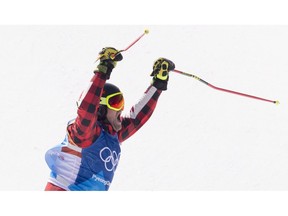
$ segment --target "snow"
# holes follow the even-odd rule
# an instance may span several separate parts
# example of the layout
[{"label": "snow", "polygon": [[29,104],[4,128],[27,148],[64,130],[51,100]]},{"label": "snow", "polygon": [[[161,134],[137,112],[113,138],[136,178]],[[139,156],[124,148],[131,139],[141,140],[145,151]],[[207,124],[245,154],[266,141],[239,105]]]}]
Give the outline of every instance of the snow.
[{"label": "snow", "polygon": [[123,53],[124,58],[113,72],[109,81],[119,86],[124,93],[126,101],[125,112],[141,97],[151,81],[150,75],[153,63],[159,57],[165,57],[172,60],[178,70],[193,74],[216,86],[272,100],[280,100],[280,106],[270,103],[215,90],[196,80],[176,73],[170,73],[168,90],[161,95],[154,114],[144,127],[122,145],[122,156],[110,188],[110,192],[137,191],[159,192],[210,191],[288,191],[287,100],[288,42],[288,26],[238,25],[147,25],[109,25],[105,26],[95,25],[55,25],[29,26],[0,26],[0,68],[1,72],[0,87],[2,105],[0,109],[0,121],[1,139],[0,144],[1,171],[0,191],[43,191],[49,174],[49,169],[45,163],[44,156],[46,150],[62,141],[65,135],[66,123],[76,115],[76,101],[82,91],[88,86],[98,53],[104,47],[109,45],[123,50],[148,28],[149,33],[127,51]]}]

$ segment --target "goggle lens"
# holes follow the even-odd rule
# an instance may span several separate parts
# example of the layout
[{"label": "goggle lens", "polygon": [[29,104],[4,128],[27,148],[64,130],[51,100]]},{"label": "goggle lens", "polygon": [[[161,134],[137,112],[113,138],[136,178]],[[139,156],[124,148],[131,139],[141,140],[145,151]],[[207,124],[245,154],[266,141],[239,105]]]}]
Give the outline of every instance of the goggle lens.
[{"label": "goggle lens", "polygon": [[111,95],[111,97],[108,96],[107,99],[107,104],[108,108],[109,108],[116,111],[123,110],[124,108],[124,98],[122,94],[123,93],[118,93],[114,95]]}]

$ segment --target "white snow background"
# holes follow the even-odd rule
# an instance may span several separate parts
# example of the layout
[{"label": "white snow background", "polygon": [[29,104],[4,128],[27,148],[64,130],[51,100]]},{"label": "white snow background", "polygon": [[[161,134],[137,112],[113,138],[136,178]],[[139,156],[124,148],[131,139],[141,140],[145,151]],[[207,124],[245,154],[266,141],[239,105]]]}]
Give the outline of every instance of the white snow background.
[{"label": "white snow background", "polygon": [[57,25],[27,25],[11,26],[0,26],[0,95],[1,99],[0,116],[0,159],[0,191],[43,191],[50,172],[44,160],[45,151],[62,141],[65,135],[66,123],[76,115],[76,102],[82,90],[86,89],[92,76],[98,52],[105,46],[112,46],[118,49],[124,49],[148,28],[149,33],[123,54],[124,58],[114,70],[109,81],[119,86],[125,96],[126,101],[125,112],[139,99],[150,83],[153,62],[160,57],[165,57],[172,60],[178,70],[193,74],[216,86],[273,100],[280,100],[280,105],[253,99],[215,90],[192,78],[170,72],[168,90],[162,93],[155,111],[150,120],[132,137],[122,144],[122,156],[109,191],[268,191],[286,191],[288,187],[288,124],[287,106],[288,98],[287,76],[288,72],[288,26],[264,25],[149,25]]}]

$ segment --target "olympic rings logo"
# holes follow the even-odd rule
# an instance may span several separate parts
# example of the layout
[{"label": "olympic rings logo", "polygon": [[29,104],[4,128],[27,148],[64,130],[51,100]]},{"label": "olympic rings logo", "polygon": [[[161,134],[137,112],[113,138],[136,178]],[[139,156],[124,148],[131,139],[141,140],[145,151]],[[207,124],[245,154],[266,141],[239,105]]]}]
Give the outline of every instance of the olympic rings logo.
[{"label": "olympic rings logo", "polygon": [[120,158],[121,153],[117,154],[114,150],[113,153],[108,147],[104,147],[100,152],[99,154],[102,161],[104,162],[106,170],[115,172],[116,168]]}]

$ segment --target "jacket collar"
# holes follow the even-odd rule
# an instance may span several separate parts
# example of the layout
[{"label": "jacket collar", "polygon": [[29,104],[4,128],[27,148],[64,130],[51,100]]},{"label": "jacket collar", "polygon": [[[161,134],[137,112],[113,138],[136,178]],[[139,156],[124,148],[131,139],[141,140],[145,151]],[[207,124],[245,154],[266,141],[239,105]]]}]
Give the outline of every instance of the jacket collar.
[{"label": "jacket collar", "polygon": [[111,124],[106,120],[104,120],[100,122],[100,124],[105,131],[112,135],[115,135],[117,133],[113,128]]}]

